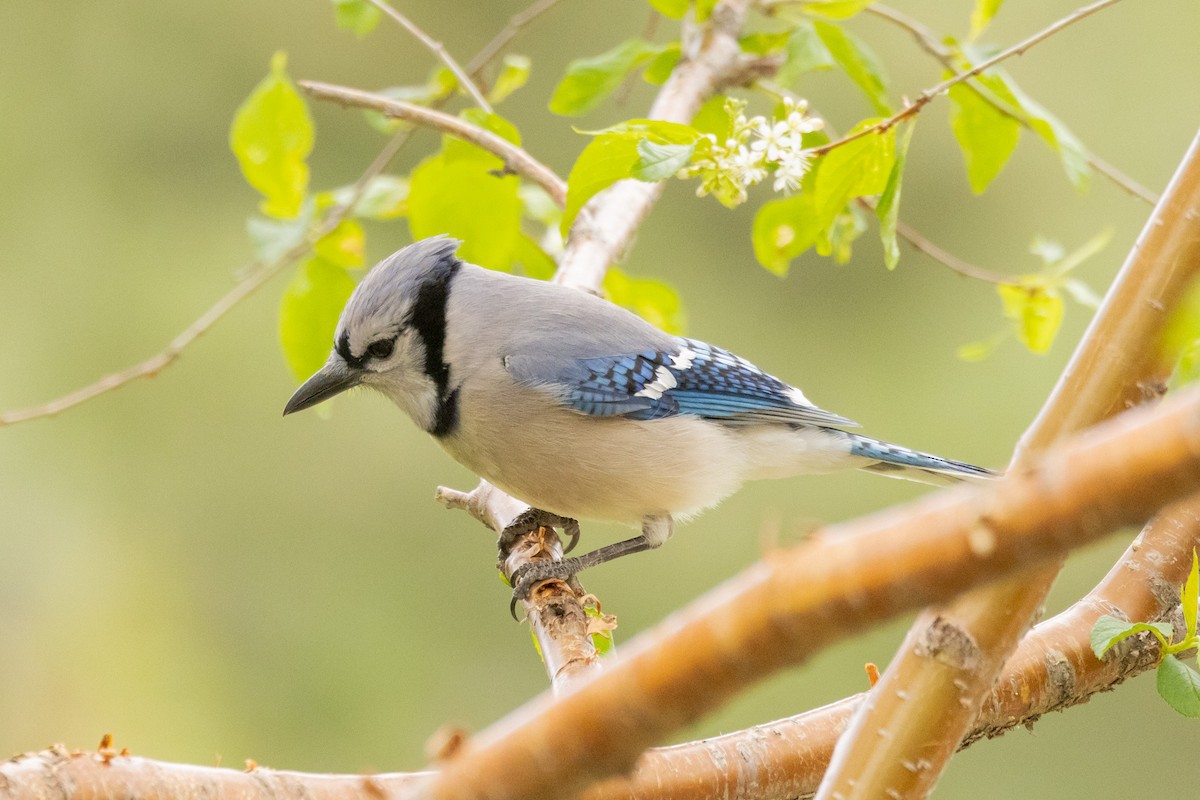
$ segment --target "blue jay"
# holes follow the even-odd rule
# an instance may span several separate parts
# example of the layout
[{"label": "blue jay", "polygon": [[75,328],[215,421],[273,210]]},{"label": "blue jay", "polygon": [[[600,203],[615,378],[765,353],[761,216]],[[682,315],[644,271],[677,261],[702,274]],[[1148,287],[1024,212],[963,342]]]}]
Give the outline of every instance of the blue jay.
[{"label": "blue jay", "polygon": [[538,526],[559,527],[575,542],[580,517],[640,526],[641,535],[572,558],[526,565],[513,576],[514,597],[526,597],[533,584],[549,578],[571,579],[578,570],[661,545],[672,535],[673,523],[717,504],[748,480],[857,468],[893,477],[936,483],[993,476],[987,469],[930,455],[841,430],[856,423],[813,405],[801,391],[726,350],[696,340],[669,335],[622,308],[579,290],[480,268],[456,258],[457,240],[437,236],[411,244],[378,263],[356,287],[337,323],[334,346],[326,364],[296,391],[283,410],[287,416],[361,384],[384,393],[462,465],[532,507],[501,534],[501,549]]}]

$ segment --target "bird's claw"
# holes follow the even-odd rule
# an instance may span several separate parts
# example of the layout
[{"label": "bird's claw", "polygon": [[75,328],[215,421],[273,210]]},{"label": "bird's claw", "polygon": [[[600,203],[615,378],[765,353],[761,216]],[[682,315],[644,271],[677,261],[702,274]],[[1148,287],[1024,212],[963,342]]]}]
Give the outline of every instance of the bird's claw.
[{"label": "bird's claw", "polygon": [[501,563],[506,558],[512,545],[523,536],[533,532],[540,528],[555,528],[561,530],[562,534],[568,541],[564,548],[564,554],[571,552],[577,543],[580,536],[580,527],[577,520],[530,507],[518,516],[501,531],[498,542]]},{"label": "bird's claw", "polygon": [[510,580],[513,590],[510,605],[510,614],[517,621],[516,608],[518,602],[528,599],[536,585],[549,580],[561,580],[577,595],[582,594],[583,589],[575,575],[573,560],[559,561],[540,560],[526,563],[513,572]]}]

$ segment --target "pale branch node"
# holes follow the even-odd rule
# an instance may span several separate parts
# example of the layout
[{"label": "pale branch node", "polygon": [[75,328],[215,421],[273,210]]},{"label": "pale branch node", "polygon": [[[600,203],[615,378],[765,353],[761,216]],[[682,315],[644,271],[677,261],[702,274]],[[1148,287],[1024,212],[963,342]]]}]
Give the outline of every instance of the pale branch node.
[{"label": "pale branch node", "polygon": [[407,17],[383,0],[368,0],[371,4],[398,23],[430,50],[454,75],[462,87],[467,91],[478,106],[488,113],[494,113],[493,108],[470,75],[468,70],[464,70],[450,54],[441,42],[435,40]]},{"label": "pale branch node", "polygon": [[876,124],[827,144],[809,149],[807,153],[814,157],[828,152],[843,145],[869,135],[883,132],[914,115],[936,97],[948,91],[951,87],[969,80],[1008,58],[1021,55],[1032,47],[1069,26],[1119,1],[1115,0],[1100,0],[1092,4],[1080,8],[1030,37],[984,61],[969,70],[956,74],[936,85],[923,91],[900,111]]},{"label": "pale branch node", "polygon": [[[1157,662],[1156,640],[1134,640],[1098,660],[1092,655],[1088,631],[1102,613],[1137,622],[1170,619],[1178,612],[1178,589],[1187,575],[1192,548],[1200,546],[1200,496],[1194,496],[1165,510],[1139,535],[1098,586],[1074,606],[1034,628],[1006,664],[966,742],[1000,735],[1018,726],[1032,724],[1041,715],[1087,701],[1095,692],[1106,691]],[[583,795],[586,800],[702,800],[737,792],[749,800],[782,800],[814,793],[837,740],[865,693],[808,712],[722,736],[644,752],[632,774],[595,784]],[[429,772],[353,776],[283,772],[259,767],[246,771],[166,763],[135,757],[102,757],[58,748],[20,756],[0,765],[0,799],[31,800],[51,796],[72,800],[97,800],[119,794],[129,800],[170,797],[176,800],[378,800],[380,790],[388,794],[429,779]],[[468,494],[447,490],[448,501],[456,507]]]},{"label": "pale branch node", "polygon": [[[873,3],[862,10],[895,25],[908,32],[920,47],[952,71],[957,68],[951,51],[935,33],[922,23],[895,9],[878,3]],[[1157,195],[1085,147],[1082,154],[1089,166],[1107,178],[1118,187],[1132,196],[1152,205],[1159,201]],[[1015,120],[1028,129],[1034,129],[1029,116],[1021,110],[1012,107],[983,86],[969,80],[965,85],[980,98],[1000,113]]]},{"label": "pale branch node", "polygon": [[[969,728],[997,674],[1040,607],[1062,562],[1057,559],[959,597],[949,605],[928,609],[917,618],[879,685],[878,701],[860,710],[838,749],[817,797],[866,798],[894,792],[896,797],[923,797],[931,790]],[[1195,138],[1052,393],[1016,448],[1012,468],[1020,470],[1055,440],[1157,395],[1173,368],[1159,344],[1169,315],[1200,270],[1200,134]],[[971,643],[974,661],[966,665],[934,657],[920,646],[937,626],[950,626],[962,641]],[[902,766],[920,760],[927,768],[914,773]]]},{"label": "pale branch node", "polygon": [[1200,387],[1184,391],[1155,408],[1136,409],[1045,452],[1033,466],[987,485],[957,487],[926,496],[917,502],[826,529],[802,545],[774,553],[626,645],[605,671],[561,696],[544,695],[473,737],[418,794],[433,798],[568,796],[593,782],[629,771],[642,751],[755,682],[881,620],[1053,558],[1122,525],[1144,521],[1165,504],[1200,490]]},{"label": "pale branch node", "polygon": [[392,117],[435,129],[475,145],[502,159],[512,171],[541,187],[560,206],[565,205],[566,183],[551,170],[523,149],[492,132],[452,115],[428,107],[388,98],[365,91],[337,85],[305,80],[298,82],[299,86],[316,99],[334,101],[344,106],[370,109]]},{"label": "pale branch node", "polygon": [[[1025,562],[1092,541],[1113,525],[1148,515],[1154,505],[1200,488],[1200,390],[1192,389],[1154,409],[1137,409],[1046,452],[1035,467],[987,486],[947,490],[904,508],[880,513],[829,529],[809,542],[775,554],[632,642],[607,672],[557,697],[544,696],[438,761],[443,772],[363,776],[307,775],[256,768],[248,772],[161,763],[121,756],[72,755],[61,749],[19,757],[0,766],[0,799],[29,800],[48,796],[92,800],[120,795],[130,800],[373,797],[567,797],[595,778],[611,778],[588,791],[588,800],[690,798],[722,794],[711,787],[738,786],[746,797],[781,798],[810,793],[859,698],[728,736],[651,752],[638,760],[644,746],[782,665],[802,660],[824,644],[909,607],[994,577]],[[1200,497],[1192,496],[1166,511],[1144,531],[1095,591],[1071,609],[1034,630],[1000,678],[974,726],[972,737],[992,735],[1083,699],[1154,663],[1150,642],[1130,642],[1099,661],[1091,654],[1087,630],[1101,612],[1150,621],[1170,612],[1200,533]],[[982,519],[991,533],[984,548],[978,530]],[[639,770],[629,779],[614,777],[636,764]],[[689,794],[684,777],[699,788]]]}]

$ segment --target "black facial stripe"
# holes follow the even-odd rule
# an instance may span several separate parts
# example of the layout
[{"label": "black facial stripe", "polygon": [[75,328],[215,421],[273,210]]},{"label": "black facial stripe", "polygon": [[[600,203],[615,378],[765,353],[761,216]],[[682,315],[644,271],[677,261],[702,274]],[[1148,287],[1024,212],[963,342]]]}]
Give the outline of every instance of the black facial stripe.
[{"label": "black facial stripe", "polygon": [[440,403],[445,404],[451,400],[447,395],[449,377],[449,366],[444,360],[446,309],[450,285],[461,266],[461,261],[448,254],[433,266],[419,289],[410,313],[409,324],[420,337],[424,346],[424,371],[435,383]]},{"label": "black facial stripe", "polygon": [[348,365],[352,367],[362,369],[365,359],[365,353],[363,357],[354,357],[350,348],[349,335],[347,331],[343,331],[341,335],[337,340],[335,346],[335,350]]},{"label": "black facial stripe", "polygon": [[442,437],[452,433],[458,426],[458,389],[456,388],[446,396],[439,399],[432,427],[428,432],[436,437]]}]

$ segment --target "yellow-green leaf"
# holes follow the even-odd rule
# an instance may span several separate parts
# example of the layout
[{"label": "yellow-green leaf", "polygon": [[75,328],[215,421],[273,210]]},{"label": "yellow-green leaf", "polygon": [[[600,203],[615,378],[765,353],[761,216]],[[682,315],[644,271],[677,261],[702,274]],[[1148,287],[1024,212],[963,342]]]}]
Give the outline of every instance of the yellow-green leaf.
[{"label": "yellow-green leaf", "polygon": [[1193,548],[1193,556],[1191,569],[1181,593],[1182,612],[1184,617],[1186,630],[1185,636],[1189,638],[1197,635],[1197,617],[1200,610],[1200,563],[1198,563],[1196,549]]},{"label": "yellow-green leaf", "polygon": [[1005,317],[1011,321],[1019,338],[1032,353],[1043,354],[1049,351],[1061,324],[1064,310],[1062,297],[1055,291],[1041,284],[1038,276],[1029,276],[1019,284],[998,284],[997,290],[1002,302]]},{"label": "yellow-green leaf", "polygon": [[1156,677],[1156,687],[1159,694],[1175,711],[1184,716],[1196,718],[1200,717],[1200,674],[1173,656],[1168,656],[1161,661],[1158,667]]},{"label": "yellow-green leaf", "polygon": [[294,377],[299,381],[306,379],[324,364],[331,350],[337,321],[344,306],[354,288],[354,283],[344,269],[318,258],[311,258],[298,268],[284,292],[279,309],[279,337],[285,360]]},{"label": "yellow-green leaf", "polygon": [[969,40],[974,40],[984,31],[1000,8],[1004,0],[977,0],[971,15],[970,24]]},{"label": "yellow-green leaf", "polygon": [[488,99],[492,104],[499,103],[526,84],[531,72],[531,61],[527,56],[515,54],[506,54],[503,59],[501,70],[494,82],[488,95]]},{"label": "yellow-green leaf", "polygon": [[752,229],[752,243],[756,259],[769,271],[781,277],[786,277],[792,260],[814,245],[821,230],[815,209],[813,194],[809,192],[802,192],[791,197],[767,202],[761,206],[755,216]]},{"label": "yellow-green leaf", "polygon": [[687,164],[695,149],[695,144],[660,144],[647,139],[642,139],[637,142],[638,159],[631,170],[632,177],[645,182],[656,182],[672,177]]},{"label": "yellow-green leaf", "polygon": [[[881,194],[886,188],[895,163],[895,128],[891,128],[881,133],[872,133],[837,147],[820,159],[815,180],[815,206],[824,228],[849,201],[857,197]],[[850,133],[855,133],[872,125],[878,120],[868,119],[856,126]]]},{"label": "yellow-green leaf", "polygon": [[576,116],[584,114],[596,107],[619,86],[629,72],[646,62],[660,51],[662,47],[637,39],[629,40],[606,52],[596,56],[578,59],[569,63],[565,75],[554,90],[549,106],[552,113],[568,116]]},{"label": "yellow-green leaf", "polygon": [[908,148],[916,123],[910,123],[903,132],[897,144],[895,157],[891,172],[875,210],[880,224],[880,235],[883,246],[886,268],[891,270],[896,267],[900,253],[896,235],[896,229],[901,193],[901,186]]},{"label": "yellow-green leaf", "polygon": [[834,57],[819,36],[812,22],[808,20],[802,20],[796,24],[790,35],[785,54],[785,59],[776,75],[776,79],[781,86],[791,87],[799,77],[808,72],[831,69],[835,64]]},{"label": "yellow-green leaf", "polygon": [[346,219],[341,221],[335,229],[317,241],[314,248],[316,255],[327,263],[346,269],[357,269],[363,266],[365,247],[365,234],[360,224],[354,220]]},{"label": "yellow-green leaf", "polygon": [[685,15],[690,4],[690,0],[649,0],[649,4],[657,11],[664,16],[673,19],[680,19]]},{"label": "yellow-green leaf", "polygon": [[[407,212],[407,202],[409,183],[407,179],[385,174],[373,177],[368,183],[350,211],[351,216],[375,219],[390,219],[404,216]],[[317,195],[318,208],[326,208],[335,204],[344,204],[349,202],[354,192],[354,186],[346,186]]]},{"label": "yellow-green leaf", "polygon": [[230,145],[249,184],[263,195],[262,213],[279,218],[290,218],[299,214],[305,198],[309,179],[309,171],[306,159],[313,146],[313,125],[306,104],[286,73],[286,55],[279,51],[272,59],[270,74],[258,84],[236,112],[230,133]]},{"label": "yellow-green leaf", "polygon": [[[503,160],[478,146],[447,134],[442,137],[442,153],[447,162],[463,160],[474,160],[486,164],[489,169],[499,168],[503,166]],[[519,146],[521,142],[520,134],[515,125],[497,114],[484,111],[478,108],[470,108],[463,111],[460,115],[464,120],[499,136],[509,142]]]},{"label": "yellow-green leaf", "polygon": [[836,24],[816,19],[813,23],[815,31],[831,56],[847,75],[866,95],[873,105],[877,114],[889,117],[893,112],[887,96],[886,79],[882,65],[872,51],[860,39]]},{"label": "yellow-green leaf", "polygon": [[679,42],[674,42],[665,46],[658,54],[653,57],[643,72],[643,79],[654,86],[664,84],[681,58],[681,47]]},{"label": "yellow-green leaf", "polygon": [[856,15],[876,0],[815,0],[802,4],[801,10],[808,14],[829,19],[841,20],[850,18]]},{"label": "yellow-green leaf", "polygon": [[603,282],[603,292],[610,301],[632,311],[660,329],[673,334],[683,334],[685,318],[680,297],[674,288],[665,282],[654,279],[631,277],[618,268],[610,267]]},{"label": "yellow-green leaf", "polygon": [[[1016,119],[1000,112],[969,86],[959,84],[949,89],[951,127],[962,152],[971,189],[977,194],[982,193],[1008,162],[1019,141],[1022,126]],[[1016,103],[1015,99],[1009,94],[999,98]],[[1002,83],[987,88],[1004,88]]]},{"label": "yellow-green leaf", "polygon": [[569,175],[565,210],[560,225],[561,234],[565,237],[579,212],[591,197],[619,180],[631,177],[633,165],[638,161],[637,143],[641,137],[617,133],[604,133],[593,138],[579,155]]},{"label": "yellow-green leaf", "polygon": [[333,0],[336,18],[336,23],[339,28],[350,31],[360,38],[364,37],[374,30],[381,18],[381,10],[366,0]]},{"label": "yellow-green leaf", "polygon": [[451,161],[440,154],[424,159],[413,171],[410,180],[408,221],[414,240],[440,234],[448,234],[464,241],[458,252],[463,259],[488,268],[506,270],[510,267],[514,250],[520,231],[521,203],[517,193],[519,180],[513,175],[498,177],[490,173],[488,163],[470,158]]}]

